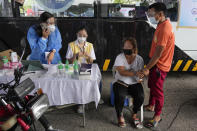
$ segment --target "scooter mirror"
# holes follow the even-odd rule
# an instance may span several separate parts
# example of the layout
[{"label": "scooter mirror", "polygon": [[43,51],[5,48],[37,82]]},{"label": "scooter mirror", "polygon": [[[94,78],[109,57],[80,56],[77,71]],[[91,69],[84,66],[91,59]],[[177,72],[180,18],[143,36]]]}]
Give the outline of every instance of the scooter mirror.
[{"label": "scooter mirror", "polygon": [[20,42],[21,47],[23,50],[22,54],[19,61],[20,63],[22,59],[25,52],[26,44],[26,39],[27,38],[23,37]]}]

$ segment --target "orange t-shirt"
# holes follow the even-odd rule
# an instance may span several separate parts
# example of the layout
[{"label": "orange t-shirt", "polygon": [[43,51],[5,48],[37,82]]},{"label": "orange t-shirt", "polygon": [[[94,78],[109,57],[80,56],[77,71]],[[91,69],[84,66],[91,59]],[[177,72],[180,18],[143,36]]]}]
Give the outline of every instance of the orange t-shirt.
[{"label": "orange t-shirt", "polygon": [[152,39],[152,44],[150,52],[149,57],[152,58],[155,52],[156,46],[159,45],[160,45],[164,47],[164,50],[156,65],[157,65],[158,68],[165,72],[169,72],[170,70],[173,58],[175,45],[175,37],[174,35],[172,26],[169,20],[167,20],[159,24],[158,25],[154,34],[153,41]]}]

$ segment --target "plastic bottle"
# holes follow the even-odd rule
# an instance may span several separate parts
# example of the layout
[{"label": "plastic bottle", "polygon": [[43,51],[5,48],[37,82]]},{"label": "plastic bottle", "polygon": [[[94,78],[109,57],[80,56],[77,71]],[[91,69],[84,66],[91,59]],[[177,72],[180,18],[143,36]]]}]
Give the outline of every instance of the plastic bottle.
[{"label": "plastic bottle", "polygon": [[66,60],[65,67],[64,77],[68,78],[69,76],[69,62],[70,61]]},{"label": "plastic bottle", "polygon": [[6,56],[3,56],[3,60],[2,58],[3,63],[3,67],[4,69],[7,68],[7,69],[10,68],[10,64]]},{"label": "plastic bottle", "polygon": [[74,68],[73,66],[74,70],[74,78],[77,79],[79,78],[79,68],[77,60],[75,60],[74,63]]},{"label": "plastic bottle", "polygon": [[77,60],[75,60],[74,63],[74,73],[79,73],[79,68]]},{"label": "plastic bottle", "polygon": [[69,70],[69,62],[70,61],[66,60],[65,67],[65,72],[67,73]]},{"label": "plastic bottle", "polygon": [[58,76],[61,77],[64,75],[64,67],[61,61],[59,61],[58,64]]}]

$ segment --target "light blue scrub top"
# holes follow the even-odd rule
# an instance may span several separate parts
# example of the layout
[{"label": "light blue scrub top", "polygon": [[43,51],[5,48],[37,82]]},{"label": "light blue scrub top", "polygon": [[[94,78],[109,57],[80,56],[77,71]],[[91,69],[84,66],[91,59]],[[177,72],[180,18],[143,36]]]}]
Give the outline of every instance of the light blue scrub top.
[{"label": "light blue scrub top", "polygon": [[53,50],[54,48],[56,51],[56,52],[52,61],[51,64],[57,64],[60,60],[61,62],[61,58],[59,52],[59,51],[62,47],[62,43],[61,45],[62,40],[61,35],[57,27],[56,28],[54,32],[51,32],[48,38],[49,39],[44,39],[41,37],[39,37],[35,29],[36,29],[36,25],[34,25],[30,27],[28,31],[27,38],[30,45],[31,50],[30,59],[31,60],[41,60],[39,61],[43,64],[48,64],[47,60],[45,58],[45,52],[49,52]]}]

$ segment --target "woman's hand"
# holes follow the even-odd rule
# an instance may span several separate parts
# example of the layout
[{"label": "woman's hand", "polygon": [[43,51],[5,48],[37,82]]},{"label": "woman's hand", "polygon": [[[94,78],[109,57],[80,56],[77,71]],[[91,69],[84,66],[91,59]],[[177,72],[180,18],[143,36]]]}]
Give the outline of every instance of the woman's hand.
[{"label": "woman's hand", "polygon": [[85,51],[84,56],[87,57],[89,60],[90,57],[88,53],[86,52]]},{"label": "woman's hand", "polygon": [[84,55],[86,58],[88,64],[94,63],[93,62],[93,58],[92,60],[89,54],[85,52]]},{"label": "woman's hand", "polygon": [[50,34],[50,30],[49,29],[46,29],[42,30],[42,37],[46,38],[47,39]]},{"label": "woman's hand", "polygon": [[142,71],[138,71],[137,73],[136,71],[136,76],[140,78],[141,80],[144,76],[144,73]]},{"label": "woman's hand", "polygon": [[51,63],[54,57],[54,52],[50,52],[48,56],[48,64],[52,64]]},{"label": "woman's hand", "polygon": [[83,57],[84,55],[84,53],[80,51],[78,54],[79,57]]}]

